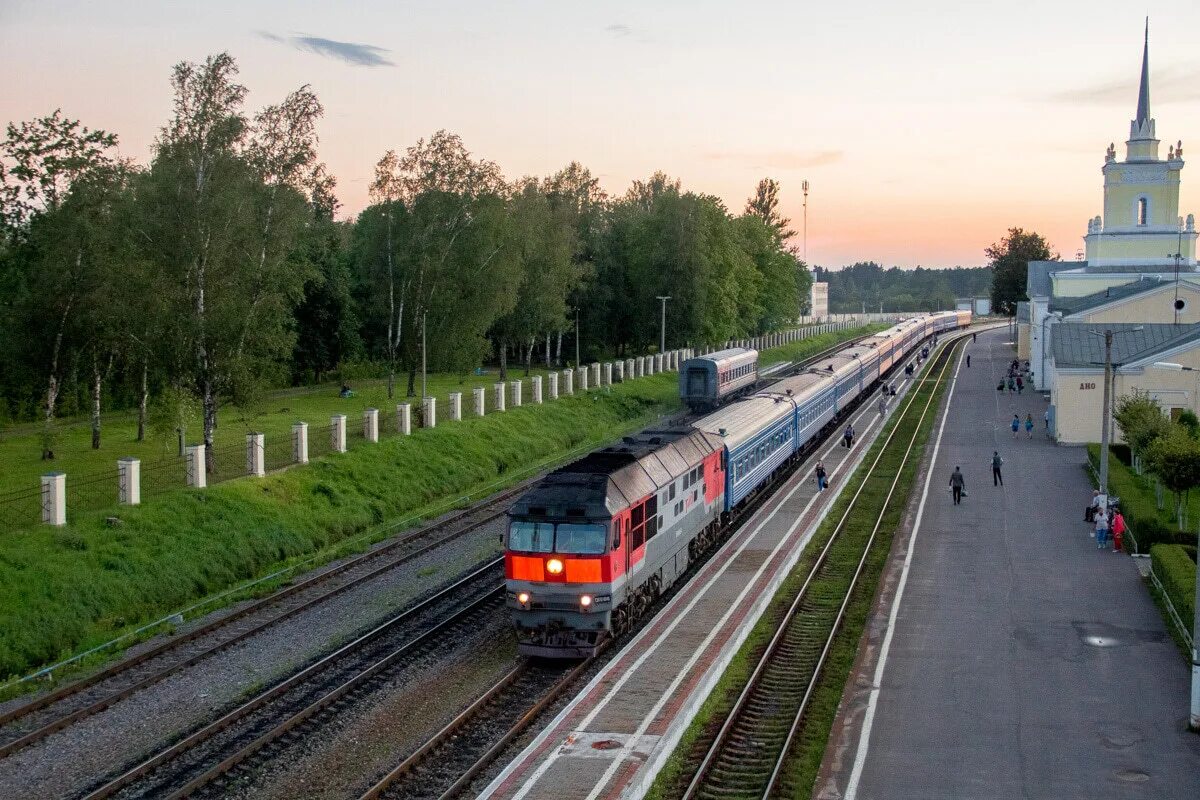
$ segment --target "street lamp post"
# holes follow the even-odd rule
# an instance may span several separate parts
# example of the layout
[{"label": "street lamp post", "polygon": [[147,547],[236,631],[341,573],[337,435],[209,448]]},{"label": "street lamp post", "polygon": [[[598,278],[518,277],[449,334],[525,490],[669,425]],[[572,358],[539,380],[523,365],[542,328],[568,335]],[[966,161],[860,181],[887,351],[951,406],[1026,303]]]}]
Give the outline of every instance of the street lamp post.
[{"label": "street lamp post", "polygon": [[665,353],[665,324],[666,302],[672,298],[669,296],[657,296],[657,299],[661,301],[661,321],[660,344],[660,353]]},{"label": "street lamp post", "polygon": [[[1189,725],[1193,731],[1200,731],[1200,612],[1194,615],[1192,638],[1192,671]],[[1182,371],[1198,371],[1193,368],[1170,362],[1155,362],[1153,366],[1161,368]],[[1198,569],[1195,590],[1195,608],[1200,609],[1200,571]],[[1198,530],[1197,543],[1200,548],[1200,530]]]}]

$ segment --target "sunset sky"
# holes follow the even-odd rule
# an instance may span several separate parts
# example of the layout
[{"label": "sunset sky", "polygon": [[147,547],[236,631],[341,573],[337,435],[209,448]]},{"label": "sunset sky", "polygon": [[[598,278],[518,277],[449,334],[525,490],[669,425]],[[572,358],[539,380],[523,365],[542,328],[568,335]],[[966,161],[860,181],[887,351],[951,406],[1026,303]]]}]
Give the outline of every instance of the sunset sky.
[{"label": "sunset sky", "polygon": [[[1081,248],[1087,218],[1100,212],[1102,154],[1112,140],[1121,154],[1136,104],[1143,18],[1125,2],[1014,2],[1005,4],[857,2],[828,3],[679,0],[648,2],[398,0],[354,2],[76,2],[0,0],[0,120],[22,120],[61,107],[66,114],[120,135],[123,154],[148,162],[152,140],[170,113],[170,65],[225,50],[237,57],[251,110],[311,83],[327,109],[320,129],[322,157],[337,177],[344,215],[362,210],[373,164],[386,148],[401,149],[442,127],[459,133],[474,154],[497,161],[509,177],[550,173],[575,159],[589,167],[611,194],[660,168],[690,189],[716,195],[738,212],[759,178],[770,175],[782,182],[784,211],[801,227],[801,180],[809,178],[808,260],[832,268],[863,259],[905,266],[978,265],[984,248],[1014,225],[1043,232],[1066,259]],[[1200,159],[1200,4],[1178,3],[1150,22],[1151,108],[1163,146],[1182,138],[1187,160]],[[1183,171],[1182,209],[1200,214],[1200,165]]]}]

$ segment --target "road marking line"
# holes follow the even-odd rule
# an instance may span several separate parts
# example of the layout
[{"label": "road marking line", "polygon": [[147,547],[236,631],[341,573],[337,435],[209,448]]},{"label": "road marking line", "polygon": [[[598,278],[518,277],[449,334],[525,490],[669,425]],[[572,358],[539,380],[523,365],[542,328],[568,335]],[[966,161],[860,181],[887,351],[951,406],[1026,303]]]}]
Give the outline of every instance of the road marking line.
[{"label": "road marking line", "polygon": [[943,414],[923,490],[896,593],[889,615],[887,629],[881,648],[879,658],[873,678],[854,763],[843,800],[855,800],[869,746],[869,741],[884,672],[902,598],[914,553],[918,534],[923,518],[924,511],[954,393],[966,348],[960,356],[947,397],[946,412]]}]

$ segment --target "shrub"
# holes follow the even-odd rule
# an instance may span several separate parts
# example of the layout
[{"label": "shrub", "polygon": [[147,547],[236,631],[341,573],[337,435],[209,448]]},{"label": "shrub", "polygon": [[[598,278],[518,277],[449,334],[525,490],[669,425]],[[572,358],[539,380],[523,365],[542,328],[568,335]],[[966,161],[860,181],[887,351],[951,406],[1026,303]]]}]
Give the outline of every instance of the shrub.
[{"label": "shrub", "polygon": [[1197,565],[1181,546],[1177,545],[1158,544],[1151,548],[1152,569],[1162,586],[1165,594],[1189,631],[1193,630],[1194,620],[1194,597]]}]

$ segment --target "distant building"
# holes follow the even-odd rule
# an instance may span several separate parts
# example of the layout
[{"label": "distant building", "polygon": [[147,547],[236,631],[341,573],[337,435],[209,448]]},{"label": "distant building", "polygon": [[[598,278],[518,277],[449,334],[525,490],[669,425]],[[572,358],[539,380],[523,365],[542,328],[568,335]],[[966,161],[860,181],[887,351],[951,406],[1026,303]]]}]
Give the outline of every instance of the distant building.
[{"label": "distant building", "polygon": [[977,316],[988,316],[991,312],[991,302],[989,297],[976,297],[972,298],[956,298],[956,310],[966,310],[970,311]]},{"label": "distant building", "polygon": [[815,317],[827,317],[829,313],[828,296],[829,286],[827,282],[813,282],[811,289],[810,300],[811,307],[810,314]]}]

